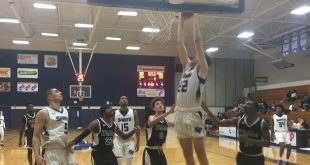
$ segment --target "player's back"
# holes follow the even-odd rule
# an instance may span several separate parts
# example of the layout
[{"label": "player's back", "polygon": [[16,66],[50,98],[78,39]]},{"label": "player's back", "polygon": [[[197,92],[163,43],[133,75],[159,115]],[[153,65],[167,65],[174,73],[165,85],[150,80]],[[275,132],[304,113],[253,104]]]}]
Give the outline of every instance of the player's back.
[{"label": "player's back", "polygon": [[180,107],[200,107],[202,99],[202,97],[205,91],[205,79],[200,78],[198,75],[198,66],[194,66],[196,67],[189,67],[185,68],[181,79],[179,85],[177,94],[176,105]]},{"label": "player's back", "polygon": [[68,112],[65,108],[61,108],[62,111],[60,112],[56,110],[49,107],[45,107],[44,110],[47,111],[48,115],[48,120],[46,124],[44,126],[43,139],[44,137],[45,144],[43,144],[43,148],[62,148],[66,147],[68,127]]}]

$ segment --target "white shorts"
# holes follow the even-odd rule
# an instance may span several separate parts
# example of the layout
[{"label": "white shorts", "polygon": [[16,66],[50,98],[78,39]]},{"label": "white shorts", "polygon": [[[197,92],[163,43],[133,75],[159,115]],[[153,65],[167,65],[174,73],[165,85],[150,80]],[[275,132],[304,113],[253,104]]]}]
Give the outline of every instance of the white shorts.
[{"label": "white shorts", "polygon": [[175,129],[177,138],[198,138],[205,137],[206,135],[205,126],[204,122],[205,122],[203,113],[202,112],[200,108],[196,108],[198,109],[195,111],[182,111],[185,108],[176,107],[175,120]]},{"label": "white shorts", "polygon": [[44,149],[44,154],[43,158],[46,162],[46,165],[77,165],[77,162],[75,158],[65,149]]},{"label": "white shorts", "polygon": [[288,132],[275,132],[275,136],[278,142],[279,143],[283,143],[284,142],[286,144],[291,144],[290,135],[290,133]]},{"label": "white shorts", "polygon": [[113,150],[116,157],[124,157],[133,158],[135,154],[135,146],[136,144],[134,138],[131,138],[127,140],[123,140],[119,138],[121,137],[115,137],[113,143]]}]

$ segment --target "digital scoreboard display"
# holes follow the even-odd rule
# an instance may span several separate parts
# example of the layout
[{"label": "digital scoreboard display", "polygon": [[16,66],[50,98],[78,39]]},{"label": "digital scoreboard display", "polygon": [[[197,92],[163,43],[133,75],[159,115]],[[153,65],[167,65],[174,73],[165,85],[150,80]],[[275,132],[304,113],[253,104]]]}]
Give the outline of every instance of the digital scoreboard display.
[{"label": "digital scoreboard display", "polygon": [[140,97],[163,97],[165,96],[165,92],[164,88],[165,84],[164,85],[165,67],[163,66],[152,66],[138,65],[137,68],[137,96]]}]

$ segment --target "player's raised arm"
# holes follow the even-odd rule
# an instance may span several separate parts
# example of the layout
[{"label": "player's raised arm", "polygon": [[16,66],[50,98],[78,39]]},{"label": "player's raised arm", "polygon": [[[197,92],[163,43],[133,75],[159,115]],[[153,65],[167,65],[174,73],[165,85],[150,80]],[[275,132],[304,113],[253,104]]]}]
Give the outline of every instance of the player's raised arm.
[{"label": "player's raised arm", "polygon": [[187,50],[185,44],[184,28],[184,24],[185,20],[189,18],[189,16],[184,15],[186,14],[181,13],[179,17],[180,17],[180,19],[178,25],[178,37],[177,41],[178,51],[178,55],[181,63],[184,69],[190,62],[190,60],[188,56]]},{"label": "player's raised arm", "polygon": [[201,34],[200,31],[199,24],[197,19],[197,15],[195,13],[193,20],[193,36],[196,53],[198,60],[199,69],[199,73],[198,73],[201,78],[206,79],[208,74],[208,64],[204,51]]}]

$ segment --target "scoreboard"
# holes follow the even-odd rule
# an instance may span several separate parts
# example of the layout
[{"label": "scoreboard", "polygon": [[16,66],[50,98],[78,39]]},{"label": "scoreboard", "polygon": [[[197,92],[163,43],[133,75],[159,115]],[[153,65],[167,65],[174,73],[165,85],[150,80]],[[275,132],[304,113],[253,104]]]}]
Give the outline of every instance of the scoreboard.
[{"label": "scoreboard", "polygon": [[165,87],[164,81],[165,71],[165,67],[163,66],[152,66],[138,65],[137,68],[137,96],[140,97],[164,97],[165,95],[165,91],[164,87]]}]

